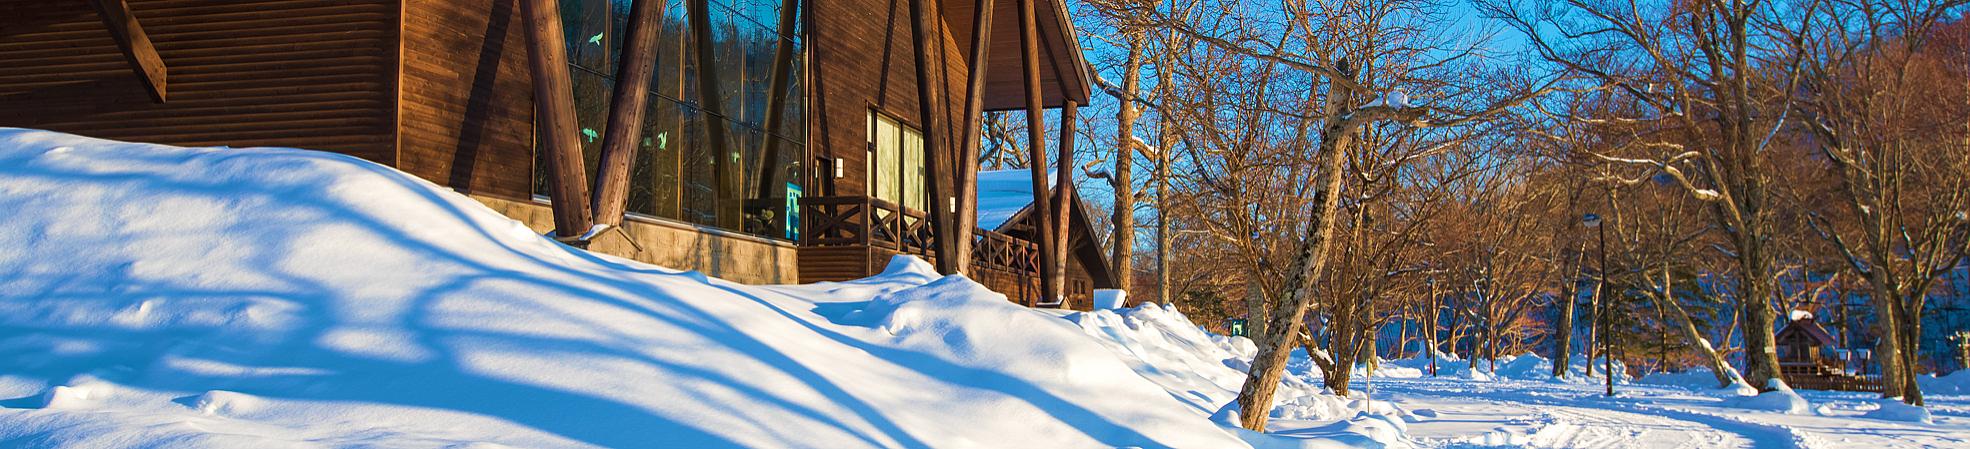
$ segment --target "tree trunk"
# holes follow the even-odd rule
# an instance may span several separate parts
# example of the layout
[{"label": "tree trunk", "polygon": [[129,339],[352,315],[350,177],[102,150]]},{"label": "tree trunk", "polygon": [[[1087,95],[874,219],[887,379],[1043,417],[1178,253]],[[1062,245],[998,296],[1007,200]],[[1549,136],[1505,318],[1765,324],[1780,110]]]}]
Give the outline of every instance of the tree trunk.
[{"label": "tree trunk", "polygon": [[1123,85],[1117,115],[1117,143],[1113,177],[1114,205],[1111,221],[1113,226],[1111,237],[1113,244],[1111,257],[1112,271],[1117,278],[1116,288],[1129,293],[1133,283],[1133,264],[1135,237],[1135,198],[1132,176],[1133,155],[1138,149],[1134,132],[1140,113],[1136,105],[1136,99],[1140,94],[1140,77],[1144,43],[1140,32],[1129,33],[1127,54],[1123,67]]},{"label": "tree trunk", "polygon": [[1874,349],[1874,358],[1880,366],[1879,372],[1883,387],[1882,398],[1904,397],[1904,373],[1901,361],[1901,326],[1899,309],[1892,304],[1896,301],[1894,292],[1881,283],[1873,283],[1875,300],[1870,301],[1875,306],[1877,329],[1879,333]]},{"label": "tree trunk", "polygon": [[1584,239],[1578,243],[1573,259],[1563,270],[1565,274],[1561,288],[1562,298],[1555,303],[1560,309],[1559,322],[1554,330],[1557,339],[1554,344],[1553,369],[1553,377],[1564,379],[1568,374],[1572,350],[1571,342],[1574,331],[1574,321],[1577,305],[1577,286],[1585,245]]},{"label": "tree trunk", "polygon": [[1264,431],[1276,390],[1290,355],[1291,337],[1299,332],[1313,297],[1313,289],[1324,269],[1336,222],[1343,178],[1339,172],[1344,168],[1345,152],[1350,149],[1353,130],[1344,126],[1343,105],[1351,104],[1353,95],[1347,88],[1330,81],[1326,109],[1329,113],[1321,139],[1320,152],[1321,162],[1315,186],[1314,205],[1309,215],[1298,253],[1293,262],[1286,304],[1270,313],[1267,331],[1258,342],[1258,352],[1238,397],[1242,426],[1248,430]]},{"label": "tree trunk", "polygon": [[1670,271],[1665,265],[1661,274],[1663,286],[1649,295],[1650,299],[1654,301],[1658,310],[1668,309],[1681,323],[1680,328],[1708,362],[1720,388],[1728,387],[1734,383],[1743,382],[1742,377],[1702,334],[1686,310],[1673,296],[1673,279]]},{"label": "tree trunk", "polygon": [[1247,310],[1247,335],[1256,337],[1268,334],[1267,327],[1270,308],[1270,301],[1257,280],[1261,274],[1254,271],[1248,274],[1248,281],[1245,286],[1245,291]]}]

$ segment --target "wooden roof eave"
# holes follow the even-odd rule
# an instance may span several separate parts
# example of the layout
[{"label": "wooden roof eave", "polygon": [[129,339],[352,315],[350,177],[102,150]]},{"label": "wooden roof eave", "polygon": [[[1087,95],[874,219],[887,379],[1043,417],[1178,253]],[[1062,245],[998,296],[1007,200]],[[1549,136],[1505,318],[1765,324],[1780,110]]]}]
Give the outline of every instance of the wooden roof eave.
[{"label": "wooden roof eave", "polygon": [[[1046,108],[1061,108],[1068,99],[1086,105],[1092,94],[1091,72],[1078,41],[1078,33],[1073,25],[1063,0],[1034,0],[1042,3],[1036,5],[1037,31],[1041,41],[1042,60],[1046,66],[1042,68],[1042,105]],[[1026,106],[1019,57],[1020,52],[1017,22],[1017,2],[1013,0],[990,0],[995,8],[990,50],[986,63],[987,82],[983,93],[983,111],[1023,110]],[[959,43],[968,42],[977,0],[940,0],[944,18]]]}]

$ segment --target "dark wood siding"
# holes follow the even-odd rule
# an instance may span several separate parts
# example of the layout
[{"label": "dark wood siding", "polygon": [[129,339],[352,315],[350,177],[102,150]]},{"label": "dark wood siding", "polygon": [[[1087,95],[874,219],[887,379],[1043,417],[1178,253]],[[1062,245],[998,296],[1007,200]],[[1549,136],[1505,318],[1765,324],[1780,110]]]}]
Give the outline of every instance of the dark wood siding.
[{"label": "dark wood siding", "polygon": [[[841,196],[867,196],[867,115],[873,108],[913,128],[924,129],[917,96],[917,75],[914,63],[915,42],[911,27],[910,0],[808,0],[812,9],[811,100],[808,107],[810,133],[809,162],[823,168],[821,161],[841,158],[844,177],[834,179],[824,176],[811,182],[807,190]],[[966,44],[956,41],[953,28],[970,24],[944,21],[939,0],[925,0],[931,19],[929,58],[933,87],[933,119],[937,126],[926,131],[926,143],[941,152],[948,161],[955,156],[956,133],[963,128]],[[801,249],[801,280],[805,282],[859,278],[881,270],[889,257],[864,247],[855,254],[846,249]]]},{"label": "dark wood siding", "polygon": [[405,6],[401,145],[403,170],[461,191],[523,201],[531,198],[533,147],[531,77],[526,64],[527,55],[516,0],[407,0]]},{"label": "dark wood siding", "polygon": [[130,7],[168,68],[169,101],[160,105],[150,99],[94,11],[84,1],[0,0],[0,83],[0,126],[40,128],[104,138],[192,146],[283,146],[336,151],[395,166],[395,122],[399,5],[395,0],[129,0]]}]

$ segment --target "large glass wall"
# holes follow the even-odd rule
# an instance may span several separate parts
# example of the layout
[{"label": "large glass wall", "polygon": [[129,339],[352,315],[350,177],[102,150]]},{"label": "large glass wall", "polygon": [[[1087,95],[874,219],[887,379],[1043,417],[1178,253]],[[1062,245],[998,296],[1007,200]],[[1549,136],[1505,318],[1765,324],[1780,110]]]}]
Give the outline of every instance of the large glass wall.
[{"label": "large glass wall", "polygon": [[[784,10],[801,7],[799,0],[670,0],[659,36],[656,69],[651,79],[633,81],[645,84],[651,93],[631,177],[627,209],[631,213],[679,220],[774,238],[797,239],[800,162],[804,154],[804,44],[797,19],[783,24]],[[561,0],[580,135],[590,179],[595,179],[612,92],[622,44],[626,36],[630,0]],[[544,154],[536,157],[535,193],[547,193]],[[706,23],[692,24],[690,6],[703,1]],[[700,47],[694,26],[704,26],[710,42]]]}]

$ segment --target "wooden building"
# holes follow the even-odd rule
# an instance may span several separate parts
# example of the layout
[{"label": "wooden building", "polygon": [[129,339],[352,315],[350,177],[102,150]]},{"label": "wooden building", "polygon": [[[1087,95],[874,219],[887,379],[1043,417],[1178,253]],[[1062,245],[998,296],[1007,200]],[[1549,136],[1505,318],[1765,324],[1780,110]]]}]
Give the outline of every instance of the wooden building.
[{"label": "wooden building", "polygon": [[[1072,189],[1047,190],[1031,220],[1051,233],[971,226],[979,111],[1060,109],[1066,117],[1089,96],[1089,74],[1062,0],[178,0],[0,0],[0,126],[46,129],[112,139],[190,146],[282,146],[348,153],[450,187],[545,232],[555,227],[557,189],[574,179],[606,178],[603,152],[616,131],[634,131],[621,209],[616,230],[583,242],[592,250],[753,283],[811,282],[869,276],[896,253],[924,255],[949,271],[990,272],[1009,280],[993,284],[1028,303],[1054,303],[1009,286],[1041,282],[1054,266],[1077,265],[1076,288],[1096,285],[1085,262],[1067,264],[1066,252],[1048,252],[1049,238],[1084,245],[1094,241]],[[612,100],[640,86],[646,98],[639,121],[612,128]],[[572,97],[573,148],[561,149],[558,116],[555,91]],[[585,178],[551,170],[555,156],[585,159]],[[637,23],[653,23],[654,49],[640,53],[632,35]],[[1036,131],[1033,182],[1046,182],[1046,146]],[[554,12],[562,33],[530,33],[530,24],[550,24],[527,8]],[[655,60],[649,75],[624,85],[632,61]],[[534,62],[547,55],[565,59],[565,73],[544,72]],[[1073,132],[1062,132],[1062,154],[1070,154]],[[1064,169],[1052,183],[1072,185]],[[637,15],[647,1],[656,16]]]},{"label": "wooden building", "polygon": [[1832,356],[1836,343],[1833,337],[1812,317],[1806,316],[1791,320],[1775,336],[1779,359],[1781,376],[1789,386],[1806,389],[1880,392],[1882,387],[1879,379],[1849,374],[1846,369],[1846,360]]}]

